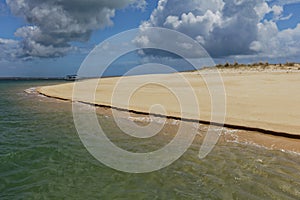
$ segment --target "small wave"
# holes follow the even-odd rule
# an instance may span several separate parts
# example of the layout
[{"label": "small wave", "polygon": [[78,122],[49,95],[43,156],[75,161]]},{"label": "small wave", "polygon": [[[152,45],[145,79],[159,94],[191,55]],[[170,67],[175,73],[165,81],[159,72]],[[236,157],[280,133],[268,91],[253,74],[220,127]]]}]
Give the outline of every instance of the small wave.
[{"label": "small wave", "polygon": [[148,117],[128,117],[129,120],[135,122],[139,122],[150,123],[154,122],[160,124],[162,124],[167,123],[165,118],[155,117],[154,118]]},{"label": "small wave", "polygon": [[[243,137],[240,137],[237,133],[242,130],[228,129],[224,129],[223,134],[225,141],[229,143],[234,143],[242,145],[252,146],[258,148],[260,148],[271,151],[280,151],[284,153],[291,154],[299,156],[300,154],[300,152],[292,150],[275,147],[273,143],[273,145],[268,145],[262,144],[258,142],[252,141],[251,138],[247,139]],[[225,137],[228,136],[230,137]]]},{"label": "small wave", "polygon": [[179,125],[179,120],[174,120],[170,123],[173,125]]},{"label": "small wave", "polygon": [[152,122],[152,119],[148,117],[128,117],[129,120],[135,122],[143,122],[148,123]]},{"label": "small wave", "polygon": [[295,155],[300,156],[300,152],[292,151],[290,150],[280,149],[280,151],[286,153]]},{"label": "small wave", "polygon": [[31,87],[33,88],[29,88],[23,91],[26,93],[29,94],[37,94],[38,92],[37,93],[37,88],[35,87]]},{"label": "small wave", "polygon": [[96,106],[87,103],[75,101],[71,102],[76,106],[76,108],[82,111],[88,111],[86,110],[93,111],[94,111],[95,107]]},{"label": "small wave", "polygon": [[[164,117],[152,117],[146,116],[148,117],[128,117],[128,120],[135,122],[150,123],[154,122],[160,124],[167,124],[176,126],[180,125],[180,120],[171,119],[167,119]],[[199,124],[193,123],[193,127],[195,128],[199,128],[200,126]]]},{"label": "small wave", "polygon": [[45,98],[48,97],[42,94],[39,94],[36,96],[40,97]]}]

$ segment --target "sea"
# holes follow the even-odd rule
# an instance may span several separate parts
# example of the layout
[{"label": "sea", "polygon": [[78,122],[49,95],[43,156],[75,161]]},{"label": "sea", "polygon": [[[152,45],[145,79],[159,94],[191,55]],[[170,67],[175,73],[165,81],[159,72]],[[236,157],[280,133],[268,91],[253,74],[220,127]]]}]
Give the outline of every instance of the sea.
[{"label": "sea", "polygon": [[[129,173],[116,170],[107,166],[96,159],[90,154],[81,141],[74,124],[71,102],[53,99],[37,94],[34,87],[57,84],[65,82],[57,80],[0,80],[0,200],[23,199],[160,199],[300,199],[300,155],[296,153],[233,140],[229,141],[221,139],[207,157],[199,159],[198,155],[202,140],[201,134],[180,158],[170,165],[157,171],[146,173]],[[99,111],[97,117],[109,132],[111,140],[124,149],[143,152],[148,150],[161,148],[173,135],[173,129],[176,123],[170,124],[168,128],[162,130],[162,137],[147,142],[142,139],[136,140],[122,134],[114,122],[114,118],[107,113]]]}]

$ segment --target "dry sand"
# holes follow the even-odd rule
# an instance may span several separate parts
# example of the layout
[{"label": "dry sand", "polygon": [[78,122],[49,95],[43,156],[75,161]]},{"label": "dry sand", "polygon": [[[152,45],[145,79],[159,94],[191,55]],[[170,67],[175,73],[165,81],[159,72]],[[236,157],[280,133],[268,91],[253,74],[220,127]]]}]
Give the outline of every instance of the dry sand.
[{"label": "dry sand", "polygon": [[[225,124],[247,128],[252,128],[293,135],[300,135],[300,70],[296,69],[278,69],[274,68],[262,69],[221,69],[219,75],[216,70],[201,70],[200,73],[196,72],[190,72],[162,75],[149,75],[126,77],[103,78],[100,81],[95,79],[76,82],[76,96],[73,100],[107,106],[111,106],[145,113],[150,113],[161,114],[169,116],[200,120],[208,122],[213,121],[218,123],[222,122],[222,109],[217,109],[215,121],[211,119],[212,104],[211,95],[218,104],[222,105],[222,94],[212,95],[210,92],[222,87],[223,82],[225,87],[226,100],[225,104],[226,109]],[[50,86],[38,88],[39,92],[47,96],[68,100],[72,100],[74,83],[68,83],[60,85]],[[198,101],[198,105],[191,103],[191,96],[188,96],[190,88],[194,90]],[[89,93],[89,88],[94,88],[97,84],[95,99]],[[159,104],[163,106],[164,110],[157,106],[152,105]],[[177,94],[175,95],[170,91],[170,87]],[[137,88],[133,93],[133,87]],[[200,109],[200,114],[196,111]],[[208,86],[205,81],[209,82]]]}]

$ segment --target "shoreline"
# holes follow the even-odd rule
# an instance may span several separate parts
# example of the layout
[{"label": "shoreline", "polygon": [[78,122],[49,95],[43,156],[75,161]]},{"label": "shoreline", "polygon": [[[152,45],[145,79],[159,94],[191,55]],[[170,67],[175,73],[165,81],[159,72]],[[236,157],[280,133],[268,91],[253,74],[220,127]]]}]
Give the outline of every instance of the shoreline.
[{"label": "shoreline", "polygon": [[[287,137],[283,135],[273,134],[269,134],[262,132],[248,130],[229,128],[231,127],[222,127],[224,128],[218,142],[237,143],[242,145],[246,145],[255,146],[259,148],[263,148],[268,150],[272,150],[284,152],[293,154],[300,155],[300,141],[298,138],[294,138],[294,135],[290,135],[293,137]],[[81,104],[86,105],[91,105],[96,107],[96,111],[97,113],[106,117],[112,117],[112,109],[116,109],[109,106],[96,105],[88,103],[80,102]],[[147,114],[138,113],[134,112],[130,112],[130,117],[128,120],[139,123],[148,123],[150,119],[150,115],[146,113]],[[208,127],[208,123],[204,124],[200,122],[195,122],[198,124],[200,135],[195,138],[198,145],[202,145],[200,141],[199,143],[199,139],[203,138],[203,134],[201,137],[201,131],[205,131]],[[174,126],[178,126],[177,122],[181,119],[169,118],[167,116],[167,121],[166,126],[172,127],[168,129],[172,132]],[[44,96],[51,99],[64,101],[67,102],[72,103],[72,101],[67,99],[57,98],[45,95],[38,92],[36,94]],[[123,109],[117,109],[118,111],[123,112],[129,112]],[[194,122],[190,121],[192,127]]]},{"label": "shoreline", "polygon": [[[208,121],[199,120],[193,119],[182,118],[174,116],[168,115],[157,114],[149,112],[144,112],[126,109],[107,105],[95,104],[87,102],[80,101],[76,101],[79,103],[83,103],[82,104],[94,106],[100,108],[109,109],[113,109],[119,111],[128,112],[134,114],[151,116],[165,118],[175,120],[179,120],[187,122],[203,124],[204,125],[210,125],[219,127],[223,127],[231,129],[241,130],[245,131],[258,132],[264,134],[278,137],[282,137],[292,139],[299,139],[300,142],[300,135],[292,134],[285,132],[281,132],[253,127],[241,126],[242,125],[224,124],[216,123]],[[37,88],[36,90],[38,94],[42,95],[48,98],[51,98],[64,101],[67,101],[71,103],[74,102],[71,100],[66,98],[56,97],[45,94],[41,92]]]},{"label": "shoreline", "polygon": [[[263,148],[268,150],[272,150],[284,152],[293,154],[300,155],[300,141],[299,139],[282,136],[278,135],[268,134],[262,132],[231,128],[229,127],[222,127],[224,128],[218,142],[235,143],[245,145],[255,146],[259,148]],[[150,115],[132,112],[130,112],[130,117],[126,120],[130,120],[136,123],[149,123]],[[198,122],[192,122],[191,120],[190,125],[192,128],[195,123],[198,125],[198,130],[200,134],[195,138],[195,142],[199,145],[201,145],[204,135],[200,135],[202,131],[206,132],[208,127],[209,123],[205,124]],[[106,117],[113,117],[112,109],[116,109],[108,106],[107,106],[92,105],[92,106],[96,106],[96,113],[97,113]],[[178,128],[178,122],[181,119],[167,118],[167,122],[166,124],[168,132],[171,132]],[[36,93],[51,99],[72,103],[71,100],[52,97],[47,96],[40,93]],[[92,104],[89,103],[78,102],[88,106]],[[130,111],[121,110],[117,109],[117,111],[122,112],[128,112]],[[172,135],[172,133],[169,134]]]},{"label": "shoreline", "polygon": [[[223,69],[220,73],[224,83],[226,94],[226,117],[224,125],[219,123],[211,122],[209,112],[210,102],[205,99],[199,106],[202,115],[197,117],[191,107],[189,115],[181,116],[175,101],[164,100],[170,98],[165,91],[158,87],[150,86],[144,87],[139,91],[133,94],[128,107],[124,106],[122,96],[126,92],[121,93],[120,100],[113,104],[111,100],[113,95],[112,90],[120,78],[124,78],[127,83],[122,85],[124,91],[137,82],[142,79],[156,80],[165,79],[180,86],[179,82],[173,78],[176,74],[162,74],[122,77],[104,78],[100,80],[102,88],[98,86],[94,102],[87,98],[77,99],[75,101],[101,108],[114,109],[140,115],[151,115],[164,117],[175,120],[182,120],[200,124],[221,126],[231,129],[249,132],[255,132],[269,136],[294,140],[300,140],[300,107],[298,102],[300,95],[297,91],[300,91],[300,71],[297,66],[292,71],[290,67],[285,71],[269,68],[268,71],[249,70],[234,68]],[[38,93],[48,97],[72,102],[72,91],[75,83],[66,83],[64,84],[37,88]],[[180,72],[179,74],[185,77],[195,89],[204,89],[206,85],[194,80],[198,72]],[[165,106],[166,112],[162,112],[158,110],[151,110],[150,106],[156,103],[150,99],[156,99],[161,105]],[[202,76],[209,77],[214,77],[218,71],[211,69],[205,69],[200,71]],[[77,82],[82,85],[95,83],[98,79],[86,80]],[[209,95],[209,93],[202,93],[201,100]]]}]

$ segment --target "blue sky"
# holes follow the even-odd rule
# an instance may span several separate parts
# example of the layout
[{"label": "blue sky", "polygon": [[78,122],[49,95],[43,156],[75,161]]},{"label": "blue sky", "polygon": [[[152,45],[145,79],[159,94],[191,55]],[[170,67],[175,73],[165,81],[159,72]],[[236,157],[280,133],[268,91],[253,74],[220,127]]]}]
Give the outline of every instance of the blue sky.
[{"label": "blue sky", "polygon": [[[62,77],[68,74],[76,73],[81,63],[93,47],[108,38],[120,32],[139,27],[163,27],[178,31],[188,35],[199,42],[217,62],[221,62],[237,60],[241,62],[251,62],[263,60],[274,62],[299,61],[300,47],[300,0],[251,0],[247,1],[227,0],[198,1],[188,0],[159,0],[155,1],[135,0],[110,1],[104,0],[95,1],[89,0],[85,1],[47,0],[39,2],[31,0],[0,0],[0,77],[20,76],[31,77]],[[148,42],[161,42],[153,39],[153,35],[145,35]],[[138,55],[132,56],[127,59],[137,59]]]}]

